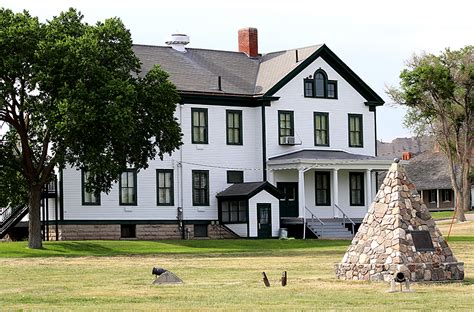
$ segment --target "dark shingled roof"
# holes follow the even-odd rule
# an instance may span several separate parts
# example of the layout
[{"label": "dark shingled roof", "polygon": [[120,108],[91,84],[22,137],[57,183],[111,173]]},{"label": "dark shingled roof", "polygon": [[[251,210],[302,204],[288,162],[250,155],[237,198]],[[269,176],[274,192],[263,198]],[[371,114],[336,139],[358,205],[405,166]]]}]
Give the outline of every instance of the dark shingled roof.
[{"label": "dark shingled roof", "polygon": [[159,64],[161,68],[170,74],[170,79],[176,86],[179,91],[218,92],[218,76],[221,76],[221,82],[222,90],[226,93],[249,95],[254,95],[255,85],[259,64],[259,60],[247,57],[245,53],[200,49],[188,48],[185,53],[177,51],[170,47],[138,45],[134,45],[133,50],[142,63],[142,73],[146,74],[154,65]]},{"label": "dark shingled roof", "polygon": [[415,157],[405,166],[408,177],[415,185],[418,190],[441,189],[451,189],[452,187],[449,172],[448,162],[445,155],[439,152],[427,151]]},{"label": "dark shingled roof", "polygon": [[[249,58],[244,52],[236,52],[191,48],[187,48],[185,53],[177,51],[168,46],[133,45],[133,50],[142,63],[142,74],[145,75],[154,65],[159,64],[161,68],[170,74],[170,79],[179,91],[206,92],[215,92],[225,94],[254,95],[264,93],[318,49],[321,45],[314,46],[297,49],[299,61],[296,63],[296,49],[265,54],[256,58]],[[221,90],[218,89],[218,76],[221,76]]]},{"label": "dark shingled roof", "polygon": [[249,182],[233,184],[225,190],[217,194],[216,197],[220,198],[229,197],[243,197],[250,198],[259,193],[260,191],[265,190],[274,196],[280,199],[281,195],[279,190],[267,181],[262,181],[258,182]]},{"label": "dark shingled roof", "polygon": [[[256,57],[248,57],[244,52],[237,52],[205,49],[187,48],[185,52],[178,51],[169,46],[133,45],[133,51],[142,63],[142,75],[146,74],[154,65],[158,65],[170,75],[170,79],[182,95],[192,95],[206,96],[210,94],[231,97],[242,97],[251,99],[262,96],[272,96],[282,87],[316,59],[321,57],[332,67],[367,100],[366,105],[381,105],[385,102],[324,44],[263,54]],[[221,77],[221,88],[219,89],[219,77]]]},{"label": "dark shingled roof", "polygon": [[270,158],[270,160],[279,160],[302,159],[325,159],[352,160],[357,159],[355,160],[370,159],[375,159],[375,157],[366,155],[352,154],[344,151],[324,150],[303,150],[291,153],[283,155]]}]

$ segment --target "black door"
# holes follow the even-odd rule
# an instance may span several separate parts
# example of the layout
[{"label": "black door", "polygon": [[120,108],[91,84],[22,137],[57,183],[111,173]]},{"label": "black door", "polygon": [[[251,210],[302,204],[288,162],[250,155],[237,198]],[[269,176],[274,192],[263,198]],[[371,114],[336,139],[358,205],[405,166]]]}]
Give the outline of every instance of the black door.
[{"label": "black door", "polygon": [[271,204],[265,203],[257,203],[257,214],[258,238],[271,238],[272,236],[271,210]]},{"label": "black door", "polygon": [[298,217],[299,212],[298,209],[298,183],[294,182],[278,182],[277,187],[281,192],[284,196],[280,201],[280,217]]}]

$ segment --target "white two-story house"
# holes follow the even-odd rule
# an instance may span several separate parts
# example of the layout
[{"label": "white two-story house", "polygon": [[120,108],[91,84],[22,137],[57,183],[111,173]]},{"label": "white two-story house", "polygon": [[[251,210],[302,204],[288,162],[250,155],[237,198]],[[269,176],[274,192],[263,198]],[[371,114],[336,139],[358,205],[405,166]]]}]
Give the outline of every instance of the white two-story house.
[{"label": "white two-story house", "polygon": [[50,220],[57,218],[60,239],[112,239],[127,238],[152,239],[207,237],[277,237],[281,227],[297,226],[303,232],[305,220],[322,224],[331,220],[361,222],[376,191],[376,171],[387,169],[391,161],[376,158],[376,108],[385,102],[325,45],[321,45],[263,54],[258,53],[257,29],[247,28],[239,31],[239,52],[188,48],[189,37],[175,34],[166,46],[134,45],[134,51],[141,61],[144,74],[156,64],[169,73],[181,96],[175,115],[181,125],[184,145],[178,150],[162,160],[152,160],[148,169],[137,172],[132,168],[124,172],[109,194],[92,195],[83,188],[84,177],[87,173],[70,167],[60,174],[60,203],[57,216],[51,215]]}]

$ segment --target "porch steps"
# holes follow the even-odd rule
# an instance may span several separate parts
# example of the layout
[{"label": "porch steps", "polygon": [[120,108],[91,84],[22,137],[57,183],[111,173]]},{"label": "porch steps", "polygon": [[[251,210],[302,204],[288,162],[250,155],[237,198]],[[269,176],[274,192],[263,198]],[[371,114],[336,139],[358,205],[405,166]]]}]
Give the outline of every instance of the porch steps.
[{"label": "porch steps", "polygon": [[352,239],[353,237],[351,230],[345,227],[343,223],[342,219],[320,219],[325,224],[323,225],[317,221],[307,220],[307,228],[313,232],[318,238],[323,239]]}]

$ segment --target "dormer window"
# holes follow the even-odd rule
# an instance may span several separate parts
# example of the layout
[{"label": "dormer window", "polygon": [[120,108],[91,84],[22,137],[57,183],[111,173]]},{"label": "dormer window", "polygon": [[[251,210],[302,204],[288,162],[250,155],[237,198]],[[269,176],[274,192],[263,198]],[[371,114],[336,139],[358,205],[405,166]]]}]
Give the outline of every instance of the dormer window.
[{"label": "dormer window", "polygon": [[337,81],[327,79],[327,75],[323,69],[319,69],[314,73],[314,78],[310,75],[309,77],[304,79],[304,96],[307,97],[326,98],[337,99]]}]

